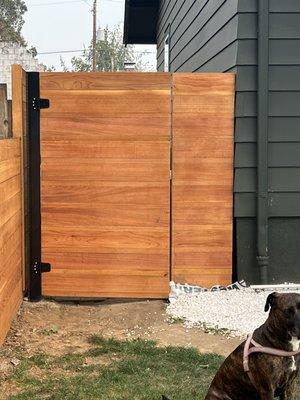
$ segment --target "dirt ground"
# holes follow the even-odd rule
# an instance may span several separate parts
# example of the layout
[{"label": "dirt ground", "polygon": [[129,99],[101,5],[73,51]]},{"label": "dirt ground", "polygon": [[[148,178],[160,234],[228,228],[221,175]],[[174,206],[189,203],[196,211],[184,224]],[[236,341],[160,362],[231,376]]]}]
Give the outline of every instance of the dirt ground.
[{"label": "dirt ground", "polygon": [[120,339],[139,338],[156,340],[159,345],[192,346],[204,353],[215,353],[226,356],[239,344],[239,340],[216,334],[212,335],[203,332],[198,328],[187,329],[181,322],[170,323],[168,316],[165,311],[166,303],[162,301],[133,301],[129,302],[119,301],[87,302],[86,303],[43,301],[39,303],[24,302],[18,316],[14,322],[11,330],[3,347],[0,351],[2,369],[10,363],[17,351],[21,351],[24,355],[29,356],[39,351],[52,355],[56,355],[84,351],[88,349],[88,337],[94,334],[100,334],[106,337],[114,337]]},{"label": "dirt ground", "polygon": [[[195,347],[202,353],[215,353],[226,356],[241,342],[237,339],[231,338],[217,334],[206,334],[198,328],[187,329],[180,320],[171,322],[166,312],[167,303],[162,301],[139,301],[65,302],[43,301],[39,303],[24,302],[18,316],[14,322],[4,345],[0,350],[0,400],[6,400],[24,391],[25,395],[21,395],[20,399],[26,399],[30,390],[26,380],[20,382],[20,371],[29,359],[36,357],[39,353],[44,357],[56,357],[82,354],[85,358],[84,365],[96,359],[89,359],[84,356],[91,348],[90,336],[95,335],[106,338],[125,339],[137,338],[154,340],[161,346],[171,345],[172,346]],[[28,371],[28,379],[39,378],[45,371],[37,366],[32,366]],[[46,370],[50,377],[58,371],[49,369]],[[65,379],[69,378],[70,371],[63,371]],[[105,353],[101,360],[97,357],[96,362],[105,362]],[[15,376],[17,381],[8,377]]]}]

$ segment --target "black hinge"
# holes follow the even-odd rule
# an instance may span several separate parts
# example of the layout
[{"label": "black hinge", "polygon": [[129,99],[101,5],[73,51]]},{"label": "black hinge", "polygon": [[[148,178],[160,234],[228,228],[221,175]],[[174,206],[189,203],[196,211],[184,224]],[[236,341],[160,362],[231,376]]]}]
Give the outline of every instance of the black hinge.
[{"label": "black hinge", "polygon": [[33,266],[33,273],[38,275],[39,274],[49,272],[51,271],[51,265],[50,263],[36,262],[35,262]]},{"label": "black hinge", "polygon": [[49,99],[36,98],[35,96],[32,101],[32,106],[34,110],[36,110],[45,109],[50,107],[50,103]]}]

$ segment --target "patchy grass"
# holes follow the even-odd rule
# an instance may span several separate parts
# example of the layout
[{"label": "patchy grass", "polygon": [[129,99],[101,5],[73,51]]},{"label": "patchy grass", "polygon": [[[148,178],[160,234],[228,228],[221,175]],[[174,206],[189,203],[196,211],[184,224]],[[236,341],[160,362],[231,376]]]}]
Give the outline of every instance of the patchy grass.
[{"label": "patchy grass", "polygon": [[183,324],[186,320],[182,317],[177,317],[171,316],[168,320],[169,323],[172,324]]},{"label": "patchy grass", "polygon": [[91,349],[83,354],[68,354],[58,357],[54,357],[43,354],[37,354],[29,358],[19,357],[21,361],[19,365],[15,367],[13,374],[5,379],[5,387],[9,384],[14,388],[15,392],[7,398],[11,400],[35,400],[39,399],[64,400],[84,399],[127,400],[160,400],[163,393],[173,400],[203,398],[212,377],[222,360],[220,356],[212,354],[199,354],[197,350],[191,348],[169,347],[157,347],[155,342],[142,340],[122,341],[94,336],[90,339]]},{"label": "patchy grass", "polygon": [[211,380],[222,361],[223,357],[213,354],[200,354],[196,349],[177,347],[157,347],[155,342],[142,340],[122,341],[94,336],[90,338],[90,349],[82,354],[67,354],[55,357],[44,354],[37,354],[29,358],[19,356],[21,363],[15,367],[11,375],[0,381],[4,386],[13,388],[13,393],[6,399],[15,400],[41,400],[45,399],[56,400],[90,400],[94,399],[117,400],[160,400],[163,393],[173,400],[188,400],[203,399]]}]

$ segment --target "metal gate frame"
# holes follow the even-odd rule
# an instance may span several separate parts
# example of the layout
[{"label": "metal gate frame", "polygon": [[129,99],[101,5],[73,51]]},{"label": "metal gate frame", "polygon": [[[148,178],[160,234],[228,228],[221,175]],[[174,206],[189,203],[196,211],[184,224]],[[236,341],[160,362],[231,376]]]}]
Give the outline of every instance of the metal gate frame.
[{"label": "metal gate frame", "polygon": [[45,99],[40,99],[40,84],[38,72],[29,72],[27,75],[28,91],[27,96],[28,112],[28,142],[29,174],[28,179],[29,197],[29,266],[28,297],[30,301],[39,301],[42,297],[42,272],[50,272],[52,266],[48,263],[43,263],[41,259],[41,189],[40,168],[41,164],[40,145],[40,109],[49,107],[49,101]]}]

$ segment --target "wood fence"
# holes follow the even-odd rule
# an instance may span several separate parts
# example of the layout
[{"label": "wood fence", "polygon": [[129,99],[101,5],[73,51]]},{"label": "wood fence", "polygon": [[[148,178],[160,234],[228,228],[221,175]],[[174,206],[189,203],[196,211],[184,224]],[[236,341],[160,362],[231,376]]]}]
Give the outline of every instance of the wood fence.
[{"label": "wood fence", "polygon": [[[26,73],[18,66],[13,66],[13,81],[14,123],[12,127],[9,123],[9,105],[5,104],[6,100],[6,89],[1,85],[0,92],[0,101],[2,105],[1,119],[0,158],[0,344],[2,343],[18,310],[23,298],[24,280],[25,255],[24,214],[24,154],[23,147],[26,128],[24,102],[26,94]],[[12,130],[13,132],[13,138],[8,138]]]},{"label": "wood fence", "polygon": [[235,74],[148,73],[40,73],[41,97],[50,100],[50,108],[41,111],[42,259],[52,264],[52,271],[43,277],[43,294],[49,296],[74,297],[168,297],[169,280],[206,286],[232,283],[232,222],[234,99]]},{"label": "wood fence", "polygon": [[[42,261],[52,263],[52,271],[43,277],[43,294],[47,296],[87,298],[96,297],[168,297],[169,280],[204,285],[231,283],[232,274],[232,196],[234,109],[234,74],[196,74],[78,73],[42,73],[40,77],[40,96],[50,100],[50,108],[41,111],[40,127],[41,139],[41,169]],[[18,309],[27,286],[28,267],[28,189],[27,80],[26,73],[18,66],[13,66],[13,110],[12,138],[8,127],[9,108],[2,107],[0,141],[0,343],[2,342]],[[0,99],[5,97],[5,89],[1,88]]]},{"label": "wood fence", "polygon": [[21,138],[0,139],[0,343],[2,342],[18,309],[22,299],[22,218],[21,165]]},{"label": "wood fence", "polygon": [[186,282],[207,287],[217,284],[225,285],[232,282],[232,262],[233,162],[234,94],[235,76],[231,74],[203,73],[199,74],[173,74],[173,150],[172,211],[173,215],[172,230],[172,279],[177,282]]}]

